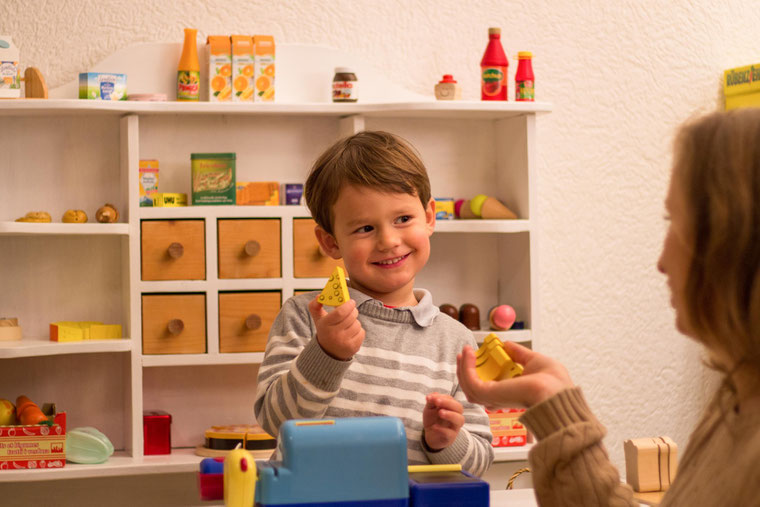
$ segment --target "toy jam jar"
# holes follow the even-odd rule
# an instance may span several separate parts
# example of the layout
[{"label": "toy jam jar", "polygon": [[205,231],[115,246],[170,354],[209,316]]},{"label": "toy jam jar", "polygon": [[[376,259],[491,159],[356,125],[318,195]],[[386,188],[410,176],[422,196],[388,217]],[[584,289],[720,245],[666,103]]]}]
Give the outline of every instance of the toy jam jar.
[{"label": "toy jam jar", "polygon": [[515,88],[516,92],[515,101],[534,101],[534,75],[532,67],[532,52],[522,51],[518,53],[518,66],[515,77]]},{"label": "toy jam jar", "polygon": [[336,67],[332,87],[332,98],[333,102],[357,102],[358,98],[358,83],[356,75],[352,69],[345,67]]}]

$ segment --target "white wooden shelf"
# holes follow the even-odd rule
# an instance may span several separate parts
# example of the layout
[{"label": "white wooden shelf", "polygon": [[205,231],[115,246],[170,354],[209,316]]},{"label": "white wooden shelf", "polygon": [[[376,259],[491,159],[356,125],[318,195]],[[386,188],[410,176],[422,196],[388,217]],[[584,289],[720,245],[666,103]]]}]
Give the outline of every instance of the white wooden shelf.
[{"label": "white wooden shelf", "polygon": [[206,114],[210,115],[227,114],[231,115],[324,116],[338,117],[361,114],[367,117],[434,118],[439,117],[469,119],[491,119],[506,118],[527,114],[551,112],[552,105],[546,102],[446,101],[435,101],[432,97],[429,101],[343,104],[322,102],[302,103],[254,103],[250,104],[198,102],[194,103],[171,101],[160,102],[83,100],[75,99],[27,99],[7,100],[0,102],[0,116],[25,115],[56,115],[99,114],[119,116],[134,113],[145,115],[152,114]]},{"label": "white wooden shelf", "polygon": [[0,236],[44,235],[120,235],[125,236],[129,234],[129,225],[125,223],[108,224],[94,223],[37,223],[6,221],[0,221]]},{"label": "white wooden shelf", "polygon": [[528,455],[534,444],[533,443],[529,443],[523,446],[513,447],[494,447],[494,463],[501,462],[527,461]]},{"label": "white wooden shelf", "polygon": [[482,343],[486,336],[492,333],[497,335],[502,341],[506,340],[523,344],[528,343],[532,341],[532,334],[530,329],[515,329],[517,330],[497,331],[485,330],[473,331],[473,334],[477,343]]},{"label": "white wooden shelf", "polygon": [[207,354],[168,354],[146,355],[142,355],[142,366],[147,367],[182,366],[209,365],[244,364],[258,364],[263,361],[264,355],[263,353],[229,353]]},{"label": "white wooden shelf", "polygon": [[35,337],[24,337],[20,340],[12,341],[0,341],[0,359],[70,354],[126,352],[131,350],[131,340],[127,338],[108,340],[88,340],[72,342],[51,342],[49,338]]}]

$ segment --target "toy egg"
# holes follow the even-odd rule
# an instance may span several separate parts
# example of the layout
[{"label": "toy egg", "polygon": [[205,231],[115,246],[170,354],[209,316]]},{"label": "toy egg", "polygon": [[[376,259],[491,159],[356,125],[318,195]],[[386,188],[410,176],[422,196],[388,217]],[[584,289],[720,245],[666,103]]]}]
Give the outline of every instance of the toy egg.
[{"label": "toy egg", "polygon": [[108,203],[98,209],[96,213],[96,220],[101,223],[113,223],[118,221],[119,216],[118,212],[115,207],[111,204]]}]

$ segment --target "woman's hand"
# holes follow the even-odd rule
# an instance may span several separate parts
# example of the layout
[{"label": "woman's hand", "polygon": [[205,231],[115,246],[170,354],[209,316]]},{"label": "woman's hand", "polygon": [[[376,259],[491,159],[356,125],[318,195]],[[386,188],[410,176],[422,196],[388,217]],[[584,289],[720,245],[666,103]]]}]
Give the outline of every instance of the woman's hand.
[{"label": "woman's hand", "polygon": [[470,402],[483,405],[489,409],[508,407],[531,407],[561,391],[574,385],[565,367],[559,362],[513,342],[504,342],[504,347],[511,359],[524,367],[524,373],[520,376],[505,380],[484,382],[477,374],[475,368],[476,356],[471,347],[466,346],[457,357],[457,372],[461,388]]}]

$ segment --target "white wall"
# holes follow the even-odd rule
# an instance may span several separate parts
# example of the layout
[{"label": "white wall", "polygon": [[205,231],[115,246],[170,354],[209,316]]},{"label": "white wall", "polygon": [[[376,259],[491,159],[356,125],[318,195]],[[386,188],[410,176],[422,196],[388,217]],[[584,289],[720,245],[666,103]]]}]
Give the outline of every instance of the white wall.
[{"label": "white wall", "polygon": [[758,62],[756,28],[760,23],[760,11],[754,1],[626,1],[594,0],[573,2],[497,0],[376,1],[354,0],[265,2],[246,0],[123,1],[105,0],[38,2],[4,0],[0,5],[0,34],[11,35],[21,52],[22,66],[40,67],[50,87],[62,85],[121,47],[139,42],[182,40],[182,27],[197,27],[201,34],[272,33],[278,42],[311,43],[345,48],[370,61],[404,87],[429,95],[443,73],[452,73],[463,86],[464,99],[478,99],[478,64],[487,41],[487,27],[500,26],[513,75],[517,50],[533,50],[538,99],[554,103],[554,112],[538,119],[540,221],[542,230],[539,255],[542,319],[538,348],[563,360],[610,432],[606,440],[612,459],[623,468],[622,443],[625,438],[666,434],[684,446],[708,395],[711,377],[701,366],[698,348],[675,332],[665,279],[654,269],[664,232],[663,208],[674,128],[691,114],[720,107],[722,69]]}]

